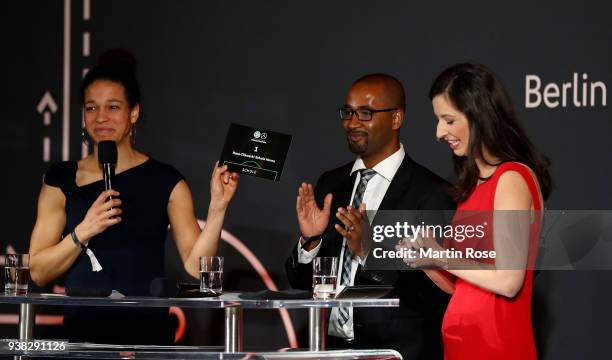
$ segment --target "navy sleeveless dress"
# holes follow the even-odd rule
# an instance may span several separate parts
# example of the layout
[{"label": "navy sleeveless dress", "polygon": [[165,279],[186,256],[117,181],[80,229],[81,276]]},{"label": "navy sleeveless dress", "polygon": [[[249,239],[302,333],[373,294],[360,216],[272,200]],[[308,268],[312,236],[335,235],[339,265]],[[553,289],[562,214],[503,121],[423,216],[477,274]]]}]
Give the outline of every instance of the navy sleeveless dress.
[{"label": "navy sleeveless dress", "polygon": [[[150,296],[149,287],[152,279],[164,276],[164,242],[167,235],[169,220],[167,213],[167,206],[171,192],[175,186],[184,177],[174,168],[150,158],[143,163],[116,175],[112,187],[119,192],[122,203],[122,222],[110,227],[90,240],[89,244],[103,268],[100,272],[92,272],[89,258],[83,251],[65,275],[65,288],[77,287],[113,289],[130,296]],[[124,344],[170,344],[173,338],[168,308],[73,307],[68,305],[64,309],[64,328],[67,338],[73,342],[86,342]],[[50,186],[59,187],[65,196],[66,225],[63,236],[68,235],[83,219],[90,206],[105,188],[102,180],[82,186],[75,184],[77,164],[74,160],[53,164],[45,174],[44,183]]]}]

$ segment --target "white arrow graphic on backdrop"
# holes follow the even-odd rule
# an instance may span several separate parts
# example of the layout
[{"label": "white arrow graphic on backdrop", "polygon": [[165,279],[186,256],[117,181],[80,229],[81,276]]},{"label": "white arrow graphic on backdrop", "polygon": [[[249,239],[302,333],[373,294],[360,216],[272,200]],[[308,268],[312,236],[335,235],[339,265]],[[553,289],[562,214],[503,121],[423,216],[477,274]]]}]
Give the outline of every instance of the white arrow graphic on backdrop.
[{"label": "white arrow graphic on backdrop", "polygon": [[[49,91],[46,91],[42,98],[37,106],[37,110],[39,114],[43,114],[43,124],[46,126],[50,126],[51,122],[51,115],[57,112],[58,107],[55,101]],[[47,135],[43,139],[43,162],[50,162],[50,139]]]},{"label": "white arrow graphic on backdrop", "polygon": [[[43,121],[45,125],[50,125],[50,120],[52,112],[53,114],[59,109],[55,101],[49,91],[46,91],[39,103],[37,104],[37,110],[40,115],[44,110]],[[49,108],[49,110],[45,109]]]}]

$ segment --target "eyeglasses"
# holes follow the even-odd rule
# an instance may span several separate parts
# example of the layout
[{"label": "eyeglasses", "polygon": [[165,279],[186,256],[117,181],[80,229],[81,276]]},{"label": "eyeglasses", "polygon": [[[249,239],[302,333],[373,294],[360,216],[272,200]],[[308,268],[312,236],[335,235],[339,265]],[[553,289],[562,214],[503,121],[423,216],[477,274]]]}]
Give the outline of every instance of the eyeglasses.
[{"label": "eyeglasses", "polygon": [[338,109],[341,120],[351,120],[354,114],[356,115],[358,120],[363,121],[371,121],[373,114],[381,112],[385,112],[394,111],[399,108],[392,108],[376,110],[370,109],[366,109],[360,108],[355,110],[347,107],[343,107]]}]

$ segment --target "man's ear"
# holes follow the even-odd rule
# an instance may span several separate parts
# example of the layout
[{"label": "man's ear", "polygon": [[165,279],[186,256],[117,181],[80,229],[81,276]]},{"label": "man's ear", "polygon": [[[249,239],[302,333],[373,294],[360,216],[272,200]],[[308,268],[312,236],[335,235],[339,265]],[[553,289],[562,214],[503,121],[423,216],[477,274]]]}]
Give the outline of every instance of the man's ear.
[{"label": "man's ear", "polygon": [[404,118],[404,110],[402,109],[398,109],[393,113],[392,120],[392,129],[394,130],[398,130],[401,128]]}]

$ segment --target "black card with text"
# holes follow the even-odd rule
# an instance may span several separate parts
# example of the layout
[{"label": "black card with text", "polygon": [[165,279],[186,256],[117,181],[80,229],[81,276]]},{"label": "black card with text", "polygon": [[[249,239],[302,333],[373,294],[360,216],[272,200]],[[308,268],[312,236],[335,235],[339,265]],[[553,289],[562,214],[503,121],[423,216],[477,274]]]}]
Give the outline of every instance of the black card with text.
[{"label": "black card with text", "polygon": [[291,142],[292,136],[260,128],[254,128],[233,123],[231,123],[225,141],[220,160],[220,165],[227,165],[230,171],[271,180],[279,181]]}]

